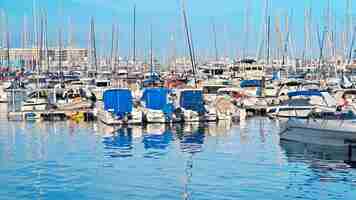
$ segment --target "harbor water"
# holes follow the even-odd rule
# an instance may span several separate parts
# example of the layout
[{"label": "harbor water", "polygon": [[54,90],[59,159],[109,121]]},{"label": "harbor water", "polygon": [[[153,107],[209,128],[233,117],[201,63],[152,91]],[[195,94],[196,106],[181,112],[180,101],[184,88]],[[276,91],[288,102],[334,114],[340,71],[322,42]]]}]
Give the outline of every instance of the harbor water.
[{"label": "harbor water", "polygon": [[23,199],[77,199],[108,199],[153,199],[157,200],[176,199],[214,200],[241,199],[331,199],[354,199],[356,195],[356,170],[351,168],[340,160],[334,160],[332,154],[328,155],[319,153],[313,149],[308,149],[306,144],[298,144],[291,142],[280,142],[278,132],[278,123],[266,118],[253,118],[237,125],[222,123],[215,125],[199,125],[173,126],[151,125],[144,127],[135,127],[115,129],[96,122],[87,123],[63,122],[43,122],[39,123],[11,122],[2,119],[0,123],[0,199],[6,200]]}]

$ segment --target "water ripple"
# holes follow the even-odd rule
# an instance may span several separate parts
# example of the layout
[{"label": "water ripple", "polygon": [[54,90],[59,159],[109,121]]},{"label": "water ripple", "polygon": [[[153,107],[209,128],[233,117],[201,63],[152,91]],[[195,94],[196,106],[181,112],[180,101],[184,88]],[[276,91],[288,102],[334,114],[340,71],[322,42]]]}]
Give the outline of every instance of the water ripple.
[{"label": "water ripple", "polygon": [[231,126],[215,125],[169,125],[162,127],[151,127],[135,129],[134,127],[121,128],[116,130],[106,128],[99,124],[74,125],[69,123],[51,123],[23,125],[13,122],[0,122],[0,199],[45,199],[80,199],[133,199],[137,200],[150,199],[162,200],[169,199],[225,200],[246,199],[271,199],[336,200],[341,199],[352,200],[356,195],[356,170],[344,161],[343,151],[328,148],[279,140],[276,126],[274,122],[264,118],[253,118],[244,124]]}]

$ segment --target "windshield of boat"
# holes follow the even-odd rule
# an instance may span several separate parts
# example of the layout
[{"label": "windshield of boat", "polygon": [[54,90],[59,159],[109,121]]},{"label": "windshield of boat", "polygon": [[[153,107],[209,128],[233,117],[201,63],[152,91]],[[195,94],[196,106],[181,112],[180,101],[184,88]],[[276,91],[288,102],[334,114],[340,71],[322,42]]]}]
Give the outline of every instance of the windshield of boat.
[{"label": "windshield of boat", "polygon": [[224,88],[227,86],[223,86],[216,85],[212,86],[204,86],[203,88],[204,94],[218,94],[218,90],[222,88]]},{"label": "windshield of boat", "polygon": [[283,106],[309,106],[311,105],[309,101],[311,100],[308,98],[299,98],[297,99],[290,99],[285,101],[280,104]]},{"label": "windshield of boat", "polygon": [[99,81],[101,82],[96,82],[96,86],[99,87],[106,87],[110,86],[110,83],[107,81]]}]

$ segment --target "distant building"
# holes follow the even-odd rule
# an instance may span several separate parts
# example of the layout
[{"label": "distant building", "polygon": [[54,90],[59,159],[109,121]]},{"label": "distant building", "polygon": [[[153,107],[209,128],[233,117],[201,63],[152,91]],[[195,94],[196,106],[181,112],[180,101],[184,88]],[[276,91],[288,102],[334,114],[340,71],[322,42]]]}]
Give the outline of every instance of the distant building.
[{"label": "distant building", "polygon": [[[58,65],[60,57],[62,62],[63,66],[69,67],[74,65],[75,66],[81,65],[88,62],[88,50],[83,48],[72,48],[62,49],[61,51],[57,48],[51,48],[47,51],[48,53],[48,60],[50,63],[50,65]],[[35,48],[12,48],[9,50],[10,62],[13,67],[32,67],[39,63],[40,55],[40,50]],[[7,49],[0,49],[0,65],[4,65],[7,61]],[[47,61],[46,51],[42,50],[42,63]],[[21,64],[23,66],[17,66]]]}]

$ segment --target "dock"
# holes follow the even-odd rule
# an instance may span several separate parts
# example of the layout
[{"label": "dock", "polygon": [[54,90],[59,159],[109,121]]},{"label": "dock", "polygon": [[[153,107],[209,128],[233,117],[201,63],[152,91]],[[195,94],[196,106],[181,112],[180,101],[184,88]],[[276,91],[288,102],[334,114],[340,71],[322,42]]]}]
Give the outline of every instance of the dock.
[{"label": "dock", "polygon": [[70,115],[73,113],[78,113],[82,112],[84,116],[84,121],[92,121],[96,120],[96,115],[94,111],[89,109],[83,109],[79,110],[55,110],[35,111],[12,111],[7,113],[7,117],[9,121],[24,121],[26,120],[25,116],[27,115],[25,114],[33,113],[39,116],[40,116],[43,121],[63,121],[69,119],[70,119]]}]

